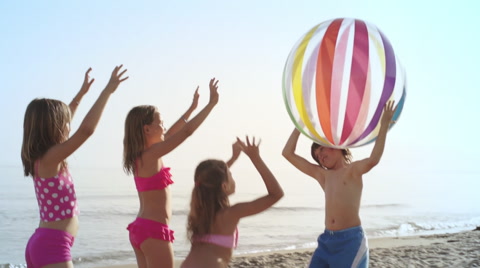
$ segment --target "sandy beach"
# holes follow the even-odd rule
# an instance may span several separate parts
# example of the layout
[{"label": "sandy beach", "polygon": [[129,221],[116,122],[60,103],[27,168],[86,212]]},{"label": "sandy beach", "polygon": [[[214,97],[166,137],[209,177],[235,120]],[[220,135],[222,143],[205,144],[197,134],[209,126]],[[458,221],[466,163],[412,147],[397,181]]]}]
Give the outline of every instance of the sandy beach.
[{"label": "sandy beach", "polygon": [[[370,253],[370,267],[394,268],[407,267],[480,267],[480,231],[477,226],[477,230],[458,233],[423,236],[398,237],[386,238],[377,238],[369,240]],[[243,255],[234,257],[232,262],[229,267],[234,268],[259,267],[281,267],[285,268],[298,267],[307,267],[312,253],[313,249],[305,250],[283,251],[268,253]],[[112,266],[102,268],[136,268],[135,264],[130,265]],[[181,262],[177,262],[175,267],[179,267]]]}]

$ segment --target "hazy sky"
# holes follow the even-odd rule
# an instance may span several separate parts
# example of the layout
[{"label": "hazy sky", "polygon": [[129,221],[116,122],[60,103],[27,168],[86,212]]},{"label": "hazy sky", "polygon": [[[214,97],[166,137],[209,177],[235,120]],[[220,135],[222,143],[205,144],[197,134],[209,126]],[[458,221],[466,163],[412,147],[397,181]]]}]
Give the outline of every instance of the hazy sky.
[{"label": "hazy sky", "polygon": [[[171,166],[193,168],[199,161],[209,157],[227,159],[230,154],[230,146],[236,136],[253,135],[262,138],[261,152],[269,166],[280,169],[289,165],[281,156],[281,150],[293,127],[283,103],[281,86],[284,63],[292,47],[305,32],[320,22],[339,17],[352,17],[366,20],[378,26],[388,37],[405,68],[407,76],[407,99],[400,120],[388,135],[382,168],[386,170],[410,169],[423,170],[476,170],[480,146],[476,143],[479,93],[478,79],[480,23],[478,17],[480,4],[475,1],[319,1],[244,0],[236,1],[0,1],[0,76],[2,83],[0,94],[0,148],[0,165],[21,165],[20,154],[23,118],[27,104],[35,97],[56,98],[68,103],[80,88],[85,70],[92,66],[91,76],[95,82],[81,104],[71,126],[75,130],[105,85],[114,66],[123,63],[130,77],[111,97],[96,132],[69,160],[78,167],[121,167],[123,127],[126,114],[134,105],[151,104],[158,106],[168,127],[189,107],[195,87],[200,84],[200,110],[208,100],[208,80],[213,77],[219,78],[220,101],[209,117],[193,136],[164,159]],[[373,147],[368,146],[352,151],[356,159],[366,156]],[[309,140],[302,137],[298,151],[308,157]]]}]

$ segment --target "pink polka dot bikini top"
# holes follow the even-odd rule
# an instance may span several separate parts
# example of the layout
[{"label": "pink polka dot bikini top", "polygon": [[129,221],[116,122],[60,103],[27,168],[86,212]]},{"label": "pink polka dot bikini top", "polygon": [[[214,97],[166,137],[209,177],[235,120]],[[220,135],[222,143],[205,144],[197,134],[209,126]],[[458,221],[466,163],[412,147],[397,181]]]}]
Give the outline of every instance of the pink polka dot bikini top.
[{"label": "pink polka dot bikini top", "polygon": [[45,222],[60,221],[75,216],[79,214],[73,180],[67,168],[63,169],[56,176],[49,178],[42,178],[38,176],[38,161],[35,164],[35,171],[36,175],[33,180],[40,214],[40,219]]}]

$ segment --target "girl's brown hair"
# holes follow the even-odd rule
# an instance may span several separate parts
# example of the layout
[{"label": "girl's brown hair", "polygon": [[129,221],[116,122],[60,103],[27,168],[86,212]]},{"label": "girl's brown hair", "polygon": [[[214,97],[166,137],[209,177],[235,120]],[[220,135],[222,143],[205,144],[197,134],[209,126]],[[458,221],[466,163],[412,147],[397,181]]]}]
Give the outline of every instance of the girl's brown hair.
[{"label": "girl's brown hair", "polygon": [[224,161],[216,160],[205,160],[196,167],[194,178],[195,186],[192,192],[190,211],[188,218],[187,235],[191,242],[194,235],[201,235],[208,234],[215,219],[217,213],[222,209],[230,206],[228,196],[223,189],[223,183],[227,182],[228,178],[228,167]]},{"label": "girl's brown hair", "polygon": [[[32,100],[28,106],[25,113],[23,130],[23,140],[21,152],[21,157],[24,169],[24,175],[34,177],[35,173],[34,169],[35,161],[41,158],[50,148],[67,140],[68,136],[67,126],[71,120],[71,115],[69,107],[64,103],[58,100],[41,98]],[[68,167],[65,158],[60,165],[64,168]]]},{"label": "girl's brown hair", "polygon": [[137,106],[131,109],[126,118],[125,123],[125,131],[123,143],[124,145],[123,159],[124,169],[128,175],[135,172],[135,162],[137,158],[141,156],[143,150],[145,145],[145,137],[143,131],[143,127],[152,123],[154,119],[154,115],[157,110],[155,106],[147,105],[143,105],[141,106]]},{"label": "girl's brown hair", "polygon": [[[322,146],[314,142],[313,142],[311,146],[311,155],[312,157],[322,168],[327,169],[326,167],[325,167],[320,163],[315,155],[315,153],[316,149]],[[343,149],[338,149],[342,151],[342,154],[346,163],[351,163],[353,157],[350,150],[347,148]]]}]

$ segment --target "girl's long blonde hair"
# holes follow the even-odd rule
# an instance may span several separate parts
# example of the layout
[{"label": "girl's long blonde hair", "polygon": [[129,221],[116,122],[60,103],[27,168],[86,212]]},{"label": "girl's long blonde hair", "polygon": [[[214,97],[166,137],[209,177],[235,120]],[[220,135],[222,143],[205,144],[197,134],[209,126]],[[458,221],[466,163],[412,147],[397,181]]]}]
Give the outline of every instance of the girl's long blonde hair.
[{"label": "girl's long blonde hair", "polygon": [[194,235],[202,235],[207,234],[210,232],[216,216],[218,212],[222,209],[230,206],[228,197],[223,188],[223,183],[227,182],[228,178],[228,167],[224,161],[216,160],[205,160],[196,167],[194,178],[195,186],[192,192],[190,211],[188,218],[187,234],[191,242]]},{"label": "girl's long blonde hair", "polygon": [[[32,100],[28,106],[25,113],[23,131],[23,139],[21,153],[21,157],[24,169],[24,176],[35,176],[35,161],[39,159],[52,147],[57,144],[64,142],[68,139],[68,125],[71,120],[71,113],[69,107],[64,103],[58,100],[42,98]],[[61,162],[62,168],[66,168],[67,164],[66,159]]]},{"label": "girl's long blonde hair", "polygon": [[154,115],[157,110],[155,106],[147,105],[143,105],[141,106],[137,106],[131,109],[126,118],[125,123],[125,131],[123,143],[124,147],[123,156],[123,163],[124,169],[127,174],[131,174],[135,172],[135,162],[137,158],[141,156],[145,145],[144,126],[152,123],[154,119]]}]

